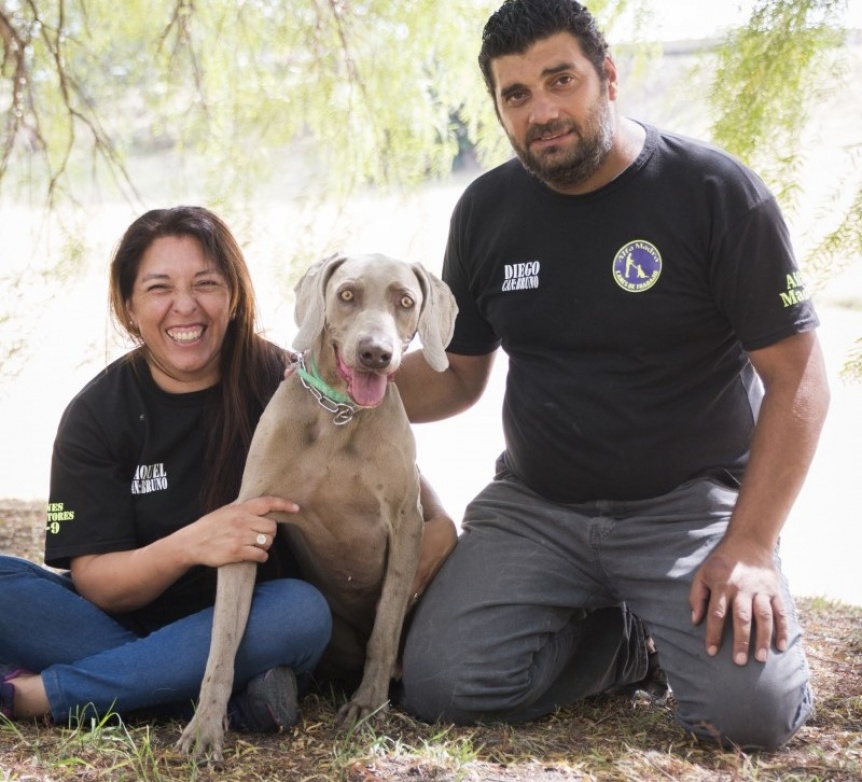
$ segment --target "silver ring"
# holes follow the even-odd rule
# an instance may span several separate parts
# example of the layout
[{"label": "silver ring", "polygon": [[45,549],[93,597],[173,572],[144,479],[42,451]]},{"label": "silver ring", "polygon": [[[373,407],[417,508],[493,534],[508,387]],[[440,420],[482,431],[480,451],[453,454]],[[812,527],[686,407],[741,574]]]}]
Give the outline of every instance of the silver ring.
[{"label": "silver ring", "polygon": [[267,537],[264,533],[259,533],[255,540],[255,545],[261,547],[265,546],[267,542]]}]

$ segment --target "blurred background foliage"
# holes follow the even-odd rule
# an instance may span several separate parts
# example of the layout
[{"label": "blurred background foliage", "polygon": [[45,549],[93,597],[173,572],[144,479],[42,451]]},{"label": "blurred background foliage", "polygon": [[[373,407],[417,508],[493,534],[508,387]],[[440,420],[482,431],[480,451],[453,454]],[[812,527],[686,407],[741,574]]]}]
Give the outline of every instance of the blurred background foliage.
[{"label": "blurred background foliage", "polygon": [[[277,194],[310,200],[345,200],[366,189],[408,188],[444,178],[462,167],[482,168],[500,162],[510,153],[475,65],[482,27],[499,0],[207,0],[0,0],[0,204],[25,205],[66,220],[62,260],[51,265],[50,274],[71,273],[86,249],[75,227],[94,199],[124,200],[135,213],[151,206],[150,195],[169,174],[185,181],[183,195],[218,210]],[[840,89],[848,70],[847,0],[756,0],[747,24],[699,47],[695,68],[705,89],[696,97],[709,111],[704,136],[742,158],[761,174],[791,214],[799,194],[804,148],[800,140],[811,120]],[[851,143],[841,145],[846,161],[832,198],[822,208],[831,214],[829,228],[806,251],[806,265],[820,280],[862,255],[862,181],[858,157],[862,144],[862,121]],[[640,63],[662,55],[662,44],[652,37],[650,10],[658,0],[596,0],[589,5],[635,79]],[[0,281],[13,293],[24,271],[7,269],[0,258]],[[0,357],[20,350],[0,333]],[[624,27],[633,33],[617,46],[615,32]],[[850,371],[862,374],[858,352],[849,363]],[[10,314],[0,305],[0,327]]]}]

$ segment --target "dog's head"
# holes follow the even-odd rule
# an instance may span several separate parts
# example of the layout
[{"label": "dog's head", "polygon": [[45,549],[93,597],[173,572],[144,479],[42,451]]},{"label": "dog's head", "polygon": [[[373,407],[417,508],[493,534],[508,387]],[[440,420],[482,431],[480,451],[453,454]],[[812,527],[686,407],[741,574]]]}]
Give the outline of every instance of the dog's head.
[{"label": "dog's head", "polygon": [[347,393],[359,406],[372,407],[382,403],[388,382],[400,366],[402,355],[413,338],[418,332],[428,364],[437,371],[444,371],[448,365],[445,349],[452,337],[457,307],[449,287],[418,263],[410,264],[382,255],[346,256],[337,253],[312,265],[296,285],[295,317],[299,330],[292,345],[297,350],[309,350],[321,334],[334,351],[338,375],[347,385]]}]

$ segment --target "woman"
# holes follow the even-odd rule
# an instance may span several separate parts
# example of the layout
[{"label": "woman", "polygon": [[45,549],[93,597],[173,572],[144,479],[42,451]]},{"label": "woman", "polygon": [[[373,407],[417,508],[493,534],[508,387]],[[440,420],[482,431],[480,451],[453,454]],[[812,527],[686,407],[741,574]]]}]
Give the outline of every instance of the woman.
[{"label": "woman", "polygon": [[[110,279],[112,315],[138,347],[108,367],[73,399],[61,419],[54,447],[47,521],[46,564],[69,570],[58,574],[19,558],[0,556],[0,712],[11,718],[49,717],[60,724],[82,716],[84,710],[127,712],[144,708],[180,715],[198,693],[208,654],[215,592],[215,568],[231,562],[260,562],[252,610],[236,659],[235,692],[229,706],[231,728],[265,732],[288,727],[297,717],[297,681],[305,683],[328,642],[332,622],[328,607],[317,589],[295,577],[295,565],[267,512],[299,510],[289,499],[269,496],[234,505],[253,430],[262,411],[283,376],[288,355],[255,333],[255,305],[249,274],[239,246],[222,220],[201,207],[181,207],[145,213],[128,228],[112,260]],[[454,527],[427,486],[422,488],[429,524],[416,589],[418,593],[454,544]]]}]

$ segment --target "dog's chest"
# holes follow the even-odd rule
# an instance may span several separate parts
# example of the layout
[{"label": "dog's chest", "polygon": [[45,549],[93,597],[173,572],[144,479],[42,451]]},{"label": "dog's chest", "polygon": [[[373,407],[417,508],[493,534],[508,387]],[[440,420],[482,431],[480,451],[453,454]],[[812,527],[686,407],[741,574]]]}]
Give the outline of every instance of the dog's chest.
[{"label": "dog's chest", "polygon": [[418,502],[418,477],[415,464],[415,442],[399,399],[372,410],[362,410],[348,423],[337,427],[331,415],[314,403],[303,389],[290,389],[284,384],[263,415],[249,454],[243,485],[244,496],[278,495],[294,501],[301,507],[299,513],[280,516],[305,576],[338,602],[357,605],[375,601],[382,581],[392,532],[408,518],[410,523],[422,523]]}]

